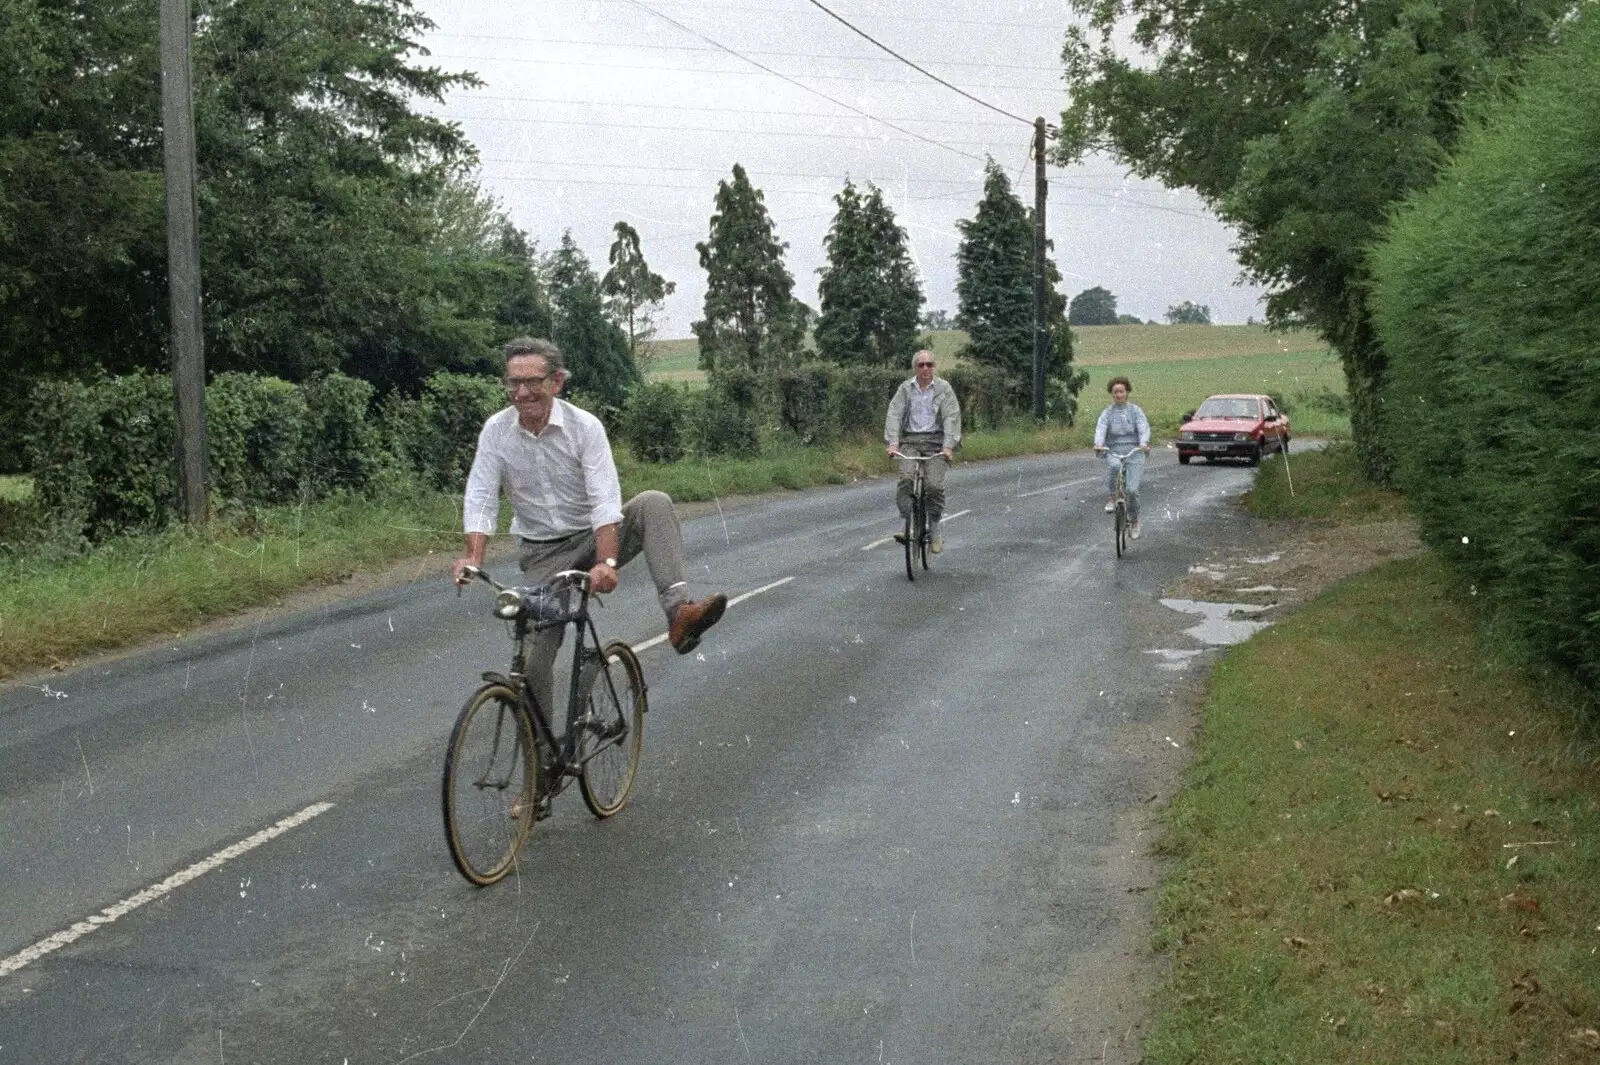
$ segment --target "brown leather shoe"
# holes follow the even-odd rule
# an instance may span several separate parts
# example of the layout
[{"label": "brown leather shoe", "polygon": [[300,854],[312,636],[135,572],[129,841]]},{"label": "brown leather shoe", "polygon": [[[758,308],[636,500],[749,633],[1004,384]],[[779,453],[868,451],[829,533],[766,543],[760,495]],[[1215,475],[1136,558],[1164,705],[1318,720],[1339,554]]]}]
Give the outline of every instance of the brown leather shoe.
[{"label": "brown leather shoe", "polygon": [[696,648],[702,634],[721,618],[727,607],[727,596],[717,593],[701,601],[685,603],[678,608],[671,621],[668,634],[670,644],[680,654],[688,654]]}]

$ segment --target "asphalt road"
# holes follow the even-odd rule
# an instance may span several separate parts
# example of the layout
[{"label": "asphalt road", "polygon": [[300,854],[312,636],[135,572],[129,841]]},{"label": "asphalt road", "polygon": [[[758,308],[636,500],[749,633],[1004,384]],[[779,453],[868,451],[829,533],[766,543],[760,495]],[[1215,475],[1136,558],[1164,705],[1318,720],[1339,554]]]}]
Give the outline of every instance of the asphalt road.
[{"label": "asphalt road", "polygon": [[[1139,981],[1123,979],[1146,939],[1135,894],[1149,886],[1141,817],[1188,754],[1176,732],[1187,674],[1154,650],[1197,648],[1182,632],[1195,620],[1155,605],[1161,588],[1217,547],[1253,543],[1251,524],[1231,501],[1249,482],[1245,469],[1178,465],[1172,452],[1156,453],[1145,478],[1145,535],[1120,563],[1113,557],[1098,465],[1086,454],[956,466],[949,478],[949,547],[922,580],[907,582],[893,532],[892,480],[873,481],[711,512],[684,526],[703,590],[749,593],[690,657],[657,645],[642,653],[652,694],[641,777],[631,806],[610,822],[595,822],[572,790],[534,831],[513,879],[477,890],[456,875],[442,841],[437,788],[445,735],[480,670],[504,668],[508,646],[483,587],[459,598],[440,576],[297,616],[251,618],[238,628],[0,692],[0,1064],[80,1062],[637,1062],[1062,1062],[1136,1060],[1124,1021],[1138,1014]],[[641,558],[599,615],[602,635],[642,643],[663,629]],[[48,952],[39,944],[75,926],[82,937]],[[265,840],[261,831],[298,813],[302,821]]]}]

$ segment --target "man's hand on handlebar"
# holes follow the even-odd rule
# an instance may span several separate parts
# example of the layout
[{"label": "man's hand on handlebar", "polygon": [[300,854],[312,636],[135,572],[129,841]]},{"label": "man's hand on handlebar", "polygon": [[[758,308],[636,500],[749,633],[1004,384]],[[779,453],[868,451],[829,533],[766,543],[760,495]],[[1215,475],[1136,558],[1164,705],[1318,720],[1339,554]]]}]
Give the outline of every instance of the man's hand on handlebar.
[{"label": "man's hand on handlebar", "polygon": [[940,455],[947,461],[953,461],[953,449],[947,446],[941,448]]},{"label": "man's hand on handlebar", "polygon": [[603,562],[599,562],[589,569],[590,590],[594,593],[607,593],[613,591],[619,584],[619,572]]},{"label": "man's hand on handlebar", "polygon": [[885,450],[890,457],[899,458],[903,457],[897,445],[888,445]]},{"label": "man's hand on handlebar", "polygon": [[469,557],[458,558],[452,565],[452,581],[459,586],[464,586],[470,583],[474,579],[474,575],[466,571],[470,568],[475,569],[481,568],[482,560]]}]

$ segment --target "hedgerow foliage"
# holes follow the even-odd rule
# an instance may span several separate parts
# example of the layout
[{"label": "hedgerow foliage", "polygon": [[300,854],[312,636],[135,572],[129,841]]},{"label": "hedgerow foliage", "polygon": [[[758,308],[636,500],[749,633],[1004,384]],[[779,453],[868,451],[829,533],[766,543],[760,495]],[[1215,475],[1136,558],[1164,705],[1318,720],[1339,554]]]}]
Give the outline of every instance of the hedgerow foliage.
[{"label": "hedgerow foliage", "polygon": [[1600,348],[1600,112],[1600,13],[1590,4],[1579,18],[1562,27],[1560,47],[1534,64],[1520,92],[1483,111],[1434,190],[1410,200],[1373,256],[1375,321],[1392,362],[1385,399],[1394,427],[1399,479],[1428,539],[1459,566],[1494,613],[1531,648],[1593,686],[1600,685]]}]

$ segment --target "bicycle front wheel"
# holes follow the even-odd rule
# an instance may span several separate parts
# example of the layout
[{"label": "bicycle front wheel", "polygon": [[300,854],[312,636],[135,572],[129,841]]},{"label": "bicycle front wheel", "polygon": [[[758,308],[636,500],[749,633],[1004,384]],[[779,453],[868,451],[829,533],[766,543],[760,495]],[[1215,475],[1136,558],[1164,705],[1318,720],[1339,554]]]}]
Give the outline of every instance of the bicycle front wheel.
[{"label": "bicycle front wheel", "polygon": [[1125,502],[1120,498],[1116,501],[1114,515],[1114,532],[1116,556],[1120,558],[1125,553],[1127,542],[1127,515]]},{"label": "bicycle front wheel", "polygon": [[579,730],[576,748],[581,767],[580,786],[586,804],[596,817],[607,818],[622,810],[633,790],[642,750],[644,714],[647,708],[647,695],[641,663],[628,645],[615,640],[604,648],[598,661],[588,669],[580,691],[583,714],[572,726]]},{"label": "bicycle front wheel", "polygon": [[913,500],[911,511],[904,520],[904,540],[905,566],[908,579],[914,582],[916,578],[915,569],[915,560],[917,548],[917,542],[920,535],[920,522],[917,514],[915,501]]},{"label": "bicycle front wheel", "polygon": [[480,688],[467,700],[452,730],[443,771],[442,802],[447,846],[460,873],[479,886],[495,883],[508,874],[536,816],[536,797],[540,770],[529,716],[520,706],[517,693],[505,684],[491,683]]}]

